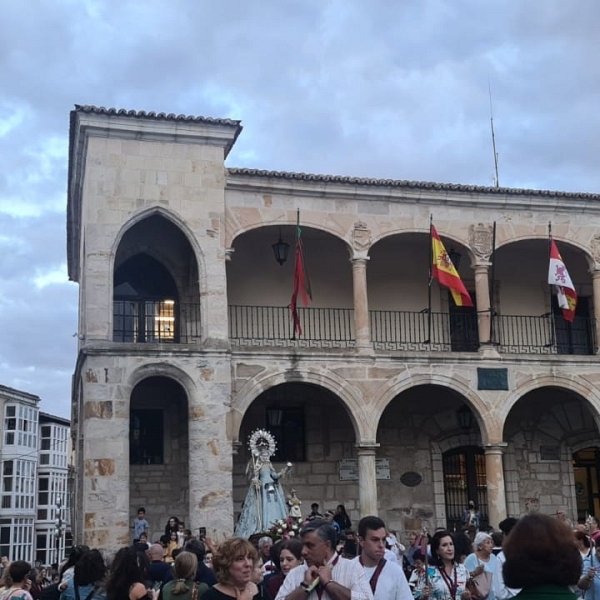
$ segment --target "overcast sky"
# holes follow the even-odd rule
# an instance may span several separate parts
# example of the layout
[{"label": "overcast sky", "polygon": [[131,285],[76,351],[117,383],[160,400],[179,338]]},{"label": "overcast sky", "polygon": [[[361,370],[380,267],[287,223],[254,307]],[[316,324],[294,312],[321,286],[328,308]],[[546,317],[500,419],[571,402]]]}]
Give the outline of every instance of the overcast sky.
[{"label": "overcast sky", "polygon": [[70,416],[70,379],[76,359],[77,285],[67,281],[65,249],[66,184],[69,112],[75,103],[241,119],[245,128],[226,164],[230,166],[374,177],[489,185],[493,183],[489,90],[491,86],[501,186],[600,192],[600,44],[600,2],[594,0],[171,0],[1,0],[0,35],[0,383],[42,396],[42,411]]}]

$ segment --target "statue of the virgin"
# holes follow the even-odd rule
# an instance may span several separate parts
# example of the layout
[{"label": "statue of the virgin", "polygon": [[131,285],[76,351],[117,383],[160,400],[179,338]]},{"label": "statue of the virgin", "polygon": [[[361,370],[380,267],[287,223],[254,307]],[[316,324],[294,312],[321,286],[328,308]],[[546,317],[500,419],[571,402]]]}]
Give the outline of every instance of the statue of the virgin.
[{"label": "statue of the virgin", "polygon": [[245,499],[240,517],[235,528],[234,536],[247,538],[256,533],[267,531],[276,521],[286,518],[288,512],[284,493],[281,483],[281,479],[289,474],[293,464],[289,463],[278,472],[274,470],[270,460],[276,450],[276,441],[271,433],[262,429],[254,431],[250,436],[249,441],[251,456],[246,472],[250,479],[250,485]]}]

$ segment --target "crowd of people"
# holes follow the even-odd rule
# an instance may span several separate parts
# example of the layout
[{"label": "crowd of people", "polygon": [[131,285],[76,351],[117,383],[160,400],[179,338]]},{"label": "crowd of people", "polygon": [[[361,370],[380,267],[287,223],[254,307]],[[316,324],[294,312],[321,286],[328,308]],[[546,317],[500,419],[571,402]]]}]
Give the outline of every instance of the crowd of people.
[{"label": "crowd of people", "polygon": [[[322,516],[314,504],[298,533],[276,541],[264,535],[254,541],[235,536],[215,545],[210,539],[196,539],[188,533],[175,516],[170,518],[161,537],[151,545],[147,543],[147,525],[134,528],[134,543],[117,551],[109,564],[98,550],[80,546],[73,547],[67,560],[60,567],[58,581],[50,583],[45,572],[32,569],[30,563],[20,560],[5,565],[0,600],[381,600],[528,600],[572,600],[583,597],[600,600],[600,531],[594,518],[576,529],[558,514],[553,517],[533,513],[518,519],[505,519],[500,525],[500,532],[477,531],[469,538],[470,527],[461,532],[437,531],[430,537],[423,533],[411,533],[405,547],[378,516],[366,516],[360,520],[355,531],[343,506]],[[469,507],[469,526],[474,526],[474,507]],[[144,514],[140,513],[137,520],[144,521]]]}]

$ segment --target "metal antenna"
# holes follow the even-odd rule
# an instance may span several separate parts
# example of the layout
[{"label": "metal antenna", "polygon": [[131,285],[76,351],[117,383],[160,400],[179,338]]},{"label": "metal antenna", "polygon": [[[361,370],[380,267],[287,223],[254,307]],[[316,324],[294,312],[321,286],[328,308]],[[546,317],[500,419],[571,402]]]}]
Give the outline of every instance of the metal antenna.
[{"label": "metal antenna", "polygon": [[493,118],[493,110],[491,89],[491,85],[488,79],[488,85],[490,105],[490,112],[491,132],[493,149],[495,172],[495,187],[498,188],[499,186],[498,159],[498,154],[496,150],[494,129]]}]

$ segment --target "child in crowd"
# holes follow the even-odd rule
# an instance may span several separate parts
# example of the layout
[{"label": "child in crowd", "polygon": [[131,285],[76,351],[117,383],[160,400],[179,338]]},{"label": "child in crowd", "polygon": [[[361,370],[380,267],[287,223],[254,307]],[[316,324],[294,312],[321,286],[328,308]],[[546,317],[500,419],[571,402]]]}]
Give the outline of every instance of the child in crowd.
[{"label": "child in crowd", "polygon": [[132,527],[134,531],[133,536],[133,544],[140,542],[140,538],[143,533],[147,535],[148,531],[149,524],[145,517],[146,517],[146,512],[144,507],[139,507],[137,513],[137,517],[134,521]]}]

